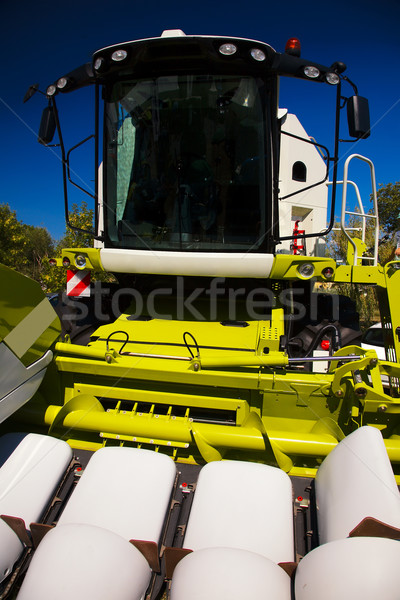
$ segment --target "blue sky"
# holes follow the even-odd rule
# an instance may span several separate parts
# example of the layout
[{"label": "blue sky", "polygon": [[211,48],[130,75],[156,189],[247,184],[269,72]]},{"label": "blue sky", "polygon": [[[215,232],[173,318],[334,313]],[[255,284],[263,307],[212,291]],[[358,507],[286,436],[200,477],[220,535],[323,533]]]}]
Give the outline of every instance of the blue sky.
[{"label": "blue sky", "polygon": [[[22,99],[29,85],[38,82],[43,90],[57,78],[90,59],[92,52],[99,48],[127,40],[158,36],[163,29],[180,28],[188,34],[228,35],[256,39],[266,42],[279,51],[283,51],[288,37],[297,36],[302,42],[302,57],[328,65],[339,59],[347,64],[347,74],[358,86],[360,94],[370,99],[372,133],[370,138],[355,145],[343,145],[342,153],[359,153],[370,157],[375,163],[377,182],[384,184],[400,180],[400,80],[399,73],[400,39],[400,3],[396,0],[337,0],[334,4],[308,0],[277,2],[262,0],[239,2],[232,0],[206,1],[139,2],[135,0],[70,0],[64,3],[46,0],[9,2],[4,0],[0,5],[0,46],[2,58],[2,84],[0,91],[0,203],[9,203],[19,219],[29,224],[46,226],[54,238],[60,238],[65,228],[64,222],[61,165],[57,153],[41,146],[36,141],[39,122],[45,99],[38,94],[24,105]],[[333,113],[320,110],[325,101],[319,84],[304,86],[301,81],[300,91],[291,93],[291,88],[282,88],[288,95],[280,104],[298,115],[308,133],[323,143],[332,141]],[[62,97],[59,106],[67,145],[73,145],[91,133],[91,106],[83,106],[91,98],[86,90]],[[82,158],[82,178],[91,180],[93,176]],[[71,201],[78,202],[85,197],[72,190]],[[361,186],[361,190],[368,195],[368,186]]]}]

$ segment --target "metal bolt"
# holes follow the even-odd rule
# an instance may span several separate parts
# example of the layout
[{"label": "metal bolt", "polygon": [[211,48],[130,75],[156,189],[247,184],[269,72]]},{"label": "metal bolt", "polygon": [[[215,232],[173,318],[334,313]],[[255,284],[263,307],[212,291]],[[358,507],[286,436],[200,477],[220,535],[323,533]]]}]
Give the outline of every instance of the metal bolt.
[{"label": "metal bolt", "polygon": [[105,359],[108,364],[110,364],[112,362],[112,358],[111,355],[106,355]]},{"label": "metal bolt", "polygon": [[371,359],[369,363],[370,367],[376,367],[378,363],[378,360],[376,358],[372,358],[374,359]]},{"label": "metal bolt", "polygon": [[365,397],[367,393],[367,390],[364,388],[358,388],[355,390],[355,394],[359,397]]},{"label": "metal bolt", "polygon": [[378,406],[378,411],[381,412],[386,412],[387,410],[387,405],[383,404]]},{"label": "metal bolt", "polygon": [[342,397],[344,393],[343,390],[340,389],[334,394],[338,397]]},{"label": "metal bolt", "polygon": [[200,366],[199,363],[194,363],[193,368],[195,372],[199,371]]}]

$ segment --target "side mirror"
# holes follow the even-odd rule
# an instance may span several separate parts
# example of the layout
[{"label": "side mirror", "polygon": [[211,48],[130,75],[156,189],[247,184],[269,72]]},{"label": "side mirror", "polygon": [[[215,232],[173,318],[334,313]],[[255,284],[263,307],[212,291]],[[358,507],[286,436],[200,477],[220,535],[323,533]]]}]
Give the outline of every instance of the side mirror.
[{"label": "side mirror", "polygon": [[44,145],[48,145],[53,139],[55,133],[56,127],[56,121],[53,108],[52,106],[47,106],[43,111],[39,129],[38,142]]},{"label": "side mirror", "polygon": [[347,99],[347,114],[349,131],[349,135],[354,138],[360,139],[369,137],[370,133],[370,117],[368,99],[357,95]]}]

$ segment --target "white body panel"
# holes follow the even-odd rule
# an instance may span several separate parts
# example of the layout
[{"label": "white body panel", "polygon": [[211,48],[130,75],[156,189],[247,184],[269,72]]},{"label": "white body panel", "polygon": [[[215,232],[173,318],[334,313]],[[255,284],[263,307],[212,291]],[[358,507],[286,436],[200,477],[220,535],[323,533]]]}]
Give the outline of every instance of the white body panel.
[{"label": "white body panel", "polygon": [[34,363],[26,367],[3,342],[0,345],[0,362],[1,366],[0,375],[0,423],[4,421],[30,399],[35,393],[39,387],[44,377],[47,367],[52,359],[53,355],[50,350],[42,357]]},{"label": "white body panel", "polygon": [[101,263],[105,271],[117,273],[158,274],[181,276],[185,275],[219,277],[246,277],[263,278],[269,276],[274,258],[272,254],[237,253],[186,252],[131,250],[103,248],[100,252]]},{"label": "white body panel", "polygon": [[319,537],[322,544],[348,536],[351,530],[355,527],[366,517],[373,517],[400,529],[400,496],[381,434],[376,428],[366,426],[362,427],[343,439],[333,451],[327,456],[318,470],[315,483]]},{"label": "white body panel", "polygon": [[291,586],[290,577],[277,565],[263,556],[248,551],[229,548],[208,548],[191,553],[183,558],[175,569],[172,581],[171,594],[171,600],[220,600],[228,598],[232,600],[256,599],[271,600],[290,600],[291,596],[290,590]]},{"label": "white body panel", "polygon": [[71,524],[56,527],[47,534],[36,551],[18,596],[19,600],[138,600],[144,596],[151,574],[150,568],[142,554],[130,543],[110,531],[96,527],[79,524]]},{"label": "white body panel", "polygon": [[210,462],[201,469],[184,540],[184,546],[195,551],[203,548],[220,546],[243,549],[260,554],[275,562],[294,561],[292,490],[290,479],[283,471],[277,468],[260,464],[237,461]]},{"label": "white body panel", "polygon": [[[27,526],[32,522],[38,521],[45,508],[51,499],[60,480],[72,458],[72,451],[68,444],[62,441],[51,437],[35,434],[27,434],[0,469],[0,514],[23,518]],[[16,535],[4,521],[0,520],[0,580],[4,579],[23,550],[23,546]],[[13,434],[7,434],[0,439],[0,449],[12,442]]]},{"label": "white body panel", "polygon": [[313,550],[302,559],[297,567],[295,579],[295,600],[338,600],[342,598],[354,600],[399,600],[399,585],[400,543],[394,540],[379,538],[360,537],[340,540],[323,545]]},{"label": "white body panel", "polygon": [[109,447],[98,450],[92,457],[59,520],[59,524],[80,523],[102,527],[118,534],[127,540],[136,539],[159,542],[165,517],[168,509],[172,490],[176,475],[175,464],[170,457],[151,451],[131,448]]}]

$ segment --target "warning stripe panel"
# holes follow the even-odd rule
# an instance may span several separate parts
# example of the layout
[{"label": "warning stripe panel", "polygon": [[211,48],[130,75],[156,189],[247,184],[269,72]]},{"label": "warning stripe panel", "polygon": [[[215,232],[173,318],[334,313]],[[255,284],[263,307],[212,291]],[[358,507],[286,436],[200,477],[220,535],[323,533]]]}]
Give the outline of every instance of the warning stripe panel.
[{"label": "warning stripe panel", "polygon": [[67,296],[80,297],[90,297],[90,271],[86,270],[77,271],[69,270],[67,272]]}]

